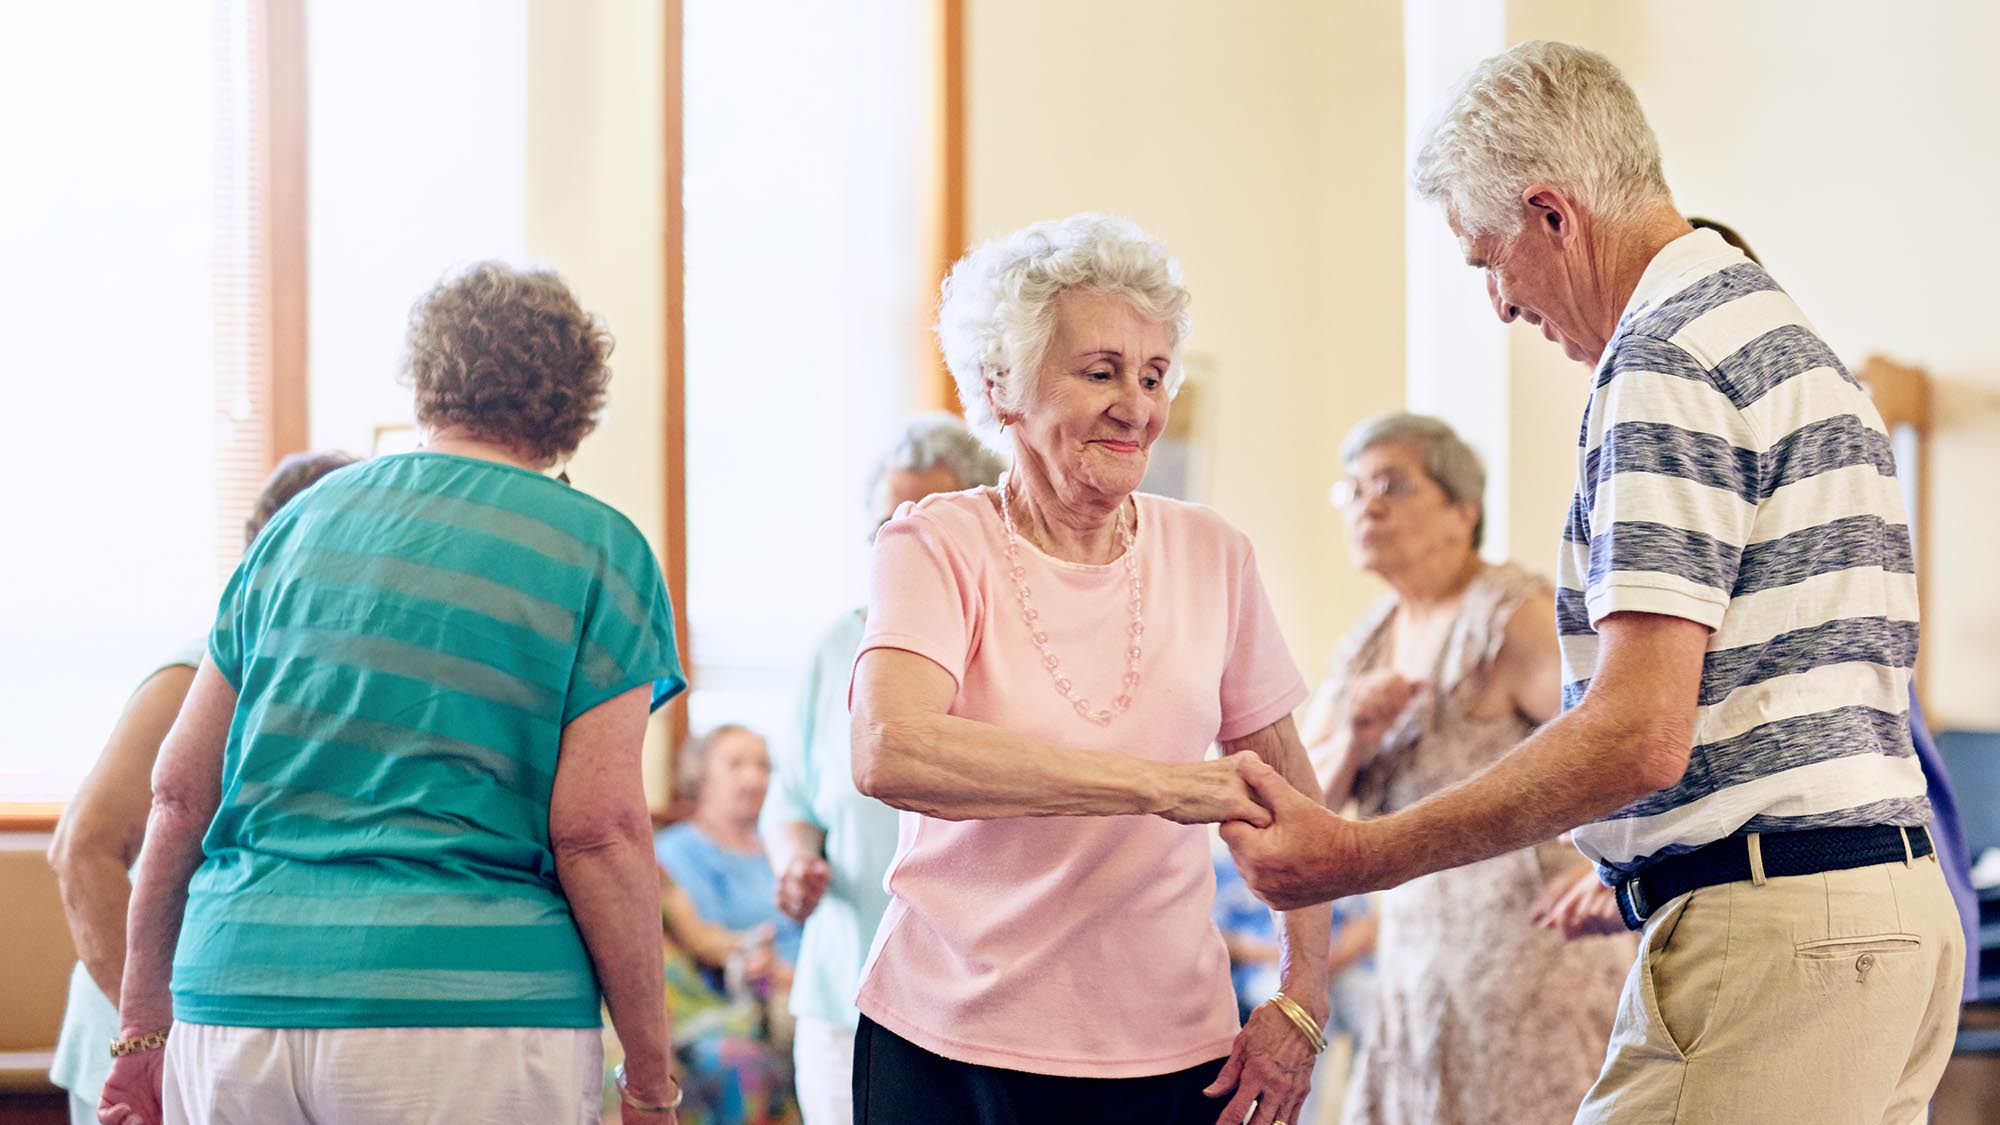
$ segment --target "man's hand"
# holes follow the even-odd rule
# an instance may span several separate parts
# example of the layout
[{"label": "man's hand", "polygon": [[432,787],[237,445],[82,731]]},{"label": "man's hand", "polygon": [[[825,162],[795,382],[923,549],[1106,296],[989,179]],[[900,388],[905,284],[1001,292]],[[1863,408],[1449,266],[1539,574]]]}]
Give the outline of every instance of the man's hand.
[{"label": "man's hand", "polygon": [[1361,848],[1361,827],[1336,815],[1292,787],[1276,770],[1257,758],[1238,763],[1255,799],[1271,812],[1271,825],[1260,828],[1241,821],[1224,822],[1219,831],[1251,891],[1277,910],[1297,909],[1373,888],[1372,858]]},{"label": "man's hand", "polygon": [[818,855],[795,854],[779,875],[776,885],[775,898],[778,909],[792,920],[803,923],[816,908],[829,885],[831,872],[828,863]]},{"label": "man's hand", "polygon": [[1565,873],[1550,881],[1530,909],[1530,920],[1535,926],[1559,931],[1568,939],[1625,933],[1627,929],[1617,906],[1614,890],[1601,882],[1594,868],[1586,866],[1579,872]]}]

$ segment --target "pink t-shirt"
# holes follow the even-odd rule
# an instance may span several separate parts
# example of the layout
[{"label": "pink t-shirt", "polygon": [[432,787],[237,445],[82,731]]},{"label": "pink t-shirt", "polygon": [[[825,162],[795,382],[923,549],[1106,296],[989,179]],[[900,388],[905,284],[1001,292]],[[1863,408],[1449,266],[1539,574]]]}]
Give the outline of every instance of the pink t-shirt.
[{"label": "pink t-shirt", "polygon": [[[856,1005],[879,1025],[932,1052],[955,1060],[1043,1074],[1106,1078],[1166,1074],[1226,1055],[1239,1026],[1224,944],[1211,919],[1214,884],[1206,829],[1148,816],[1014,818],[952,822],[903,812],[898,851],[884,882],[893,897],[863,971]],[[909,651],[941,665],[958,683],[950,713],[1072,746],[1177,762],[1199,761],[1213,742],[1249,735],[1287,716],[1307,694],[1281,635],[1246,538],[1204,507],[1140,493],[1137,550],[1144,611],[1143,663],[1132,709],[1104,728],[1088,721],[1058,692],[1025,625],[1005,563],[1005,530],[988,489],[977,489],[906,504],[877,537],[870,613],[859,653],[882,647]],[[1100,708],[1120,694],[1129,640],[1128,580],[1122,560],[1095,566],[1053,560],[1022,540],[1022,560],[1034,607],[1078,693]]]}]

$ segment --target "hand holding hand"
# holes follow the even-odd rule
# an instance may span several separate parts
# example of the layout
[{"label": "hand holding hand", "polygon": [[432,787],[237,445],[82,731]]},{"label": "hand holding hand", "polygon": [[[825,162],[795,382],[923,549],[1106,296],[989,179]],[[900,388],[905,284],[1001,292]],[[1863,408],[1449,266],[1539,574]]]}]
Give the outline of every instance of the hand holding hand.
[{"label": "hand holding hand", "polygon": [[1361,846],[1361,826],[1343,819],[1296,790],[1274,768],[1254,757],[1240,768],[1257,800],[1270,811],[1268,827],[1233,820],[1219,829],[1237,867],[1254,893],[1275,909],[1291,910],[1374,888],[1368,870],[1374,858]]},{"label": "hand holding hand", "polygon": [[1220,758],[1175,767],[1175,778],[1179,786],[1178,799],[1160,815],[1176,823],[1191,824],[1243,821],[1262,827],[1271,823],[1271,812],[1253,797],[1245,773],[1249,763],[1263,764],[1256,754],[1243,751]]},{"label": "hand holding hand", "polygon": [[778,876],[775,896],[778,909],[792,920],[803,923],[815,909],[829,886],[831,872],[826,860],[816,855],[796,854]]},{"label": "hand holding hand", "polygon": [[1617,906],[1614,890],[1601,882],[1593,868],[1585,867],[1578,871],[1560,875],[1548,883],[1530,909],[1530,921],[1538,927],[1560,931],[1567,939],[1623,933],[1626,928]]},{"label": "hand holding hand", "polygon": [[1424,681],[1407,679],[1392,669],[1376,669],[1357,678],[1349,694],[1347,708],[1347,720],[1352,746],[1364,751],[1372,751],[1417,695],[1427,686]]}]

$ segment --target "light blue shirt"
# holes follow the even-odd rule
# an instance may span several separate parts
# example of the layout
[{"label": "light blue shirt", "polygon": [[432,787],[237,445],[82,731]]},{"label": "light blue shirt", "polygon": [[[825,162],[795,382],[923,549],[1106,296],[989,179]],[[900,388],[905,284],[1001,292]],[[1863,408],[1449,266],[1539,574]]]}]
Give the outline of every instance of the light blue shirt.
[{"label": "light blue shirt", "polygon": [[863,614],[857,610],[843,614],[820,638],[798,702],[798,738],[774,740],[773,780],[760,817],[761,831],[771,836],[787,821],[803,821],[825,832],[825,856],[832,872],[828,889],[806,923],[791,996],[791,1010],[796,1016],[831,1020],[853,1027],[858,1021],[853,1002],[862,966],[890,900],[883,881],[899,841],[897,811],[858,792],[853,785],[849,736],[848,690],[853,662],[863,635]]},{"label": "light blue shirt", "polygon": [[725,848],[702,833],[690,819],[661,830],[655,837],[656,860],[688,895],[702,920],[731,930],[746,931],[768,922],[776,928],[774,948],[788,963],[796,963],[799,952],[800,927],[778,911],[775,902],[775,877],[763,852],[748,853]]}]

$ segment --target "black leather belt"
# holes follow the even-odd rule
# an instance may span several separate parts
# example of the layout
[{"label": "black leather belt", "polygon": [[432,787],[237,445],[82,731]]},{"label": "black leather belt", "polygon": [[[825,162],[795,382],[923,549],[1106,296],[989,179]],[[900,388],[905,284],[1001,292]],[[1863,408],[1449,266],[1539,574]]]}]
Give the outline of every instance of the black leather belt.
[{"label": "black leather belt", "polygon": [[[1881,864],[1930,855],[1934,848],[1926,827],[1861,826],[1760,834],[1757,838],[1764,878],[1812,874]],[[1619,909],[1628,928],[1636,931],[1661,904],[1702,887],[1753,879],[1750,836],[1736,836],[1717,841],[1687,853],[1659,860],[1615,887]]]}]

